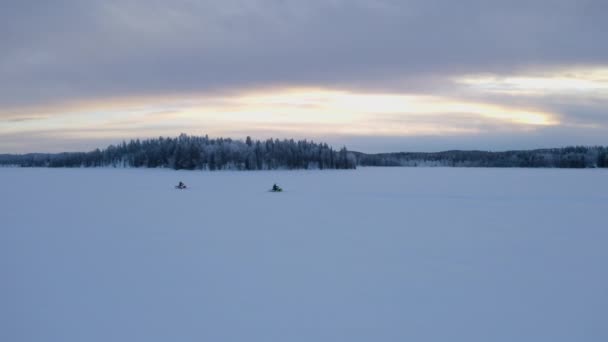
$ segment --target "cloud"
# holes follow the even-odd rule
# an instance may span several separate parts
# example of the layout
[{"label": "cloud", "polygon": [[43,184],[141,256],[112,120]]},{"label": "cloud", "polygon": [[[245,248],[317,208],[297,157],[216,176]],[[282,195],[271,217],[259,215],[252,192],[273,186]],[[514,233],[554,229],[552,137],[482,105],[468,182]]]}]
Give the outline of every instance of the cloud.
[{"label": "cloud", "polygon": [[608,100],[608,66],[579,68],[566,68],[543,71],[535,71],[530,74],[500,75],[487,74],[483,75],[473,75],[457,78],[456,82],[470,87],[478,91],[509,95],[545,97],[554,96],[567,96],[571,98],[591,98]]},{"label": "cloud", "polygon": [[[276,114],[258,113],[259,117],[277,119],[275,126],[249,120],[234,111],[217,117],[208,109],[236,108],[243,94],[269,94],[286,90],[319,88],[359,95],[346,101],[353,107],[368,107],[369,116],[409,95],[410,107],[432,107],[419,101],[425,97],[436,106],[412,120],[414,111],[390,114],[377,124],[368,122],[370,134],[413,134],[414,130],[450,134],[468,133],[479,138],[480,131],[517,130],[523,125],[539,133],[556,124],[566,127],[605,127],[605,81],[588,72],[607,69],[608,47],[599,40],[608,30],[608,2],[601,0],[519,0],[496,2],[477,0],[448,1],[430,0],[226,0],[222,1],[60,0],[51,2],[7,0],[0,16],[0,135],[49,129],[58,132],[123,124],[130,127],[129,133],[173,132],[177,126],[229,132],[218,124],[256,124],[260,132],[283,129],[287,132],[305,131],[312,122],[325,123],[327,139],[345,134],[346,128],[358,126],[357,114],[346,114],[347,104],[333,114],[334,126],[313,113],[288,125]],[[311,112],[328,104],[296,103],[290,98],[289,112]],[[564,138],[563,144],[579,140]],[[360,135],[363,129],[351,129]]]},{"label": "cloud", "polygon": [[404,94],[360,93],[345,90],[314,88],[276,88],[271,90],[216,96],[149,98],[120,98],[113,104],[108,102],[71,104],[65,107],[55,107],[38,121],[10,122],[0,123],[0,136],[10,136],[18,133],[30,135],[53,134],[67,138],[75,135],[98,139],[112,137],[117,138],[146,137],[162,135],[174,135],[181,132],[227,136],[247,131],[247,135],[266,137],[325,137],[334,135],[351,136],[412,136],[480,134],[486,132],[518,131],[524,129],[532,130],[559,124],[557,114],[528,108],[509,107],[437,96]]},{"label": "cloud", "polygon": [[[454,74],[508,70],[530,65],[586,63],[606,61],[608,46],[597,41],[608,29],[608,24],[601,14],[608,10],[604,1],[513,1],[498,4],[480,0],[450,1],[348,1],[326,0],[296,1],[285,0],[167,1],[58,0],[51,2],[9,1],[0,15],[1,42],[0,79],[4,90],[0,95],[0,105],[7,106],[90,98],[192,92],[231,88],[244,89],[260,85],[323,85],[328,86],[375,85],[381,88],[385,80],[416,79],[415,75]],[[417,84],[406,84],[402,90],[414,91]]]}]

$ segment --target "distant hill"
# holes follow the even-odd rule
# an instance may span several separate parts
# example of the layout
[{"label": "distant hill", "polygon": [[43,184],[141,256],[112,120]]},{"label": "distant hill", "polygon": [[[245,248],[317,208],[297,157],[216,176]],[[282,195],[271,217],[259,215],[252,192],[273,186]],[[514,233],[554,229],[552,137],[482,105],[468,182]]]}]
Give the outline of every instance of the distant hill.
[{"label": "distant hill", "polygon": [[592,147],[579,146],[561,148],[526,150],[519,150],[499,152],[479,151],[462,151],[456,150],[430,153],[408,152],[371,154],[351,152],[355,157],[357,165],[366,166],[434,166],[457,167],[525,167],[536,168],[540,167],[549,168],[581,168],[608,167],[608,147],[596,146]]},{"label": "distant hill", "polygon": [[429,153],[407,152],[368,154],[360,152],[348,151],[346,147],[336,150],[326,144],[303,140],[283,139],[253,140],[248,137],[244,141],[227,138],[218,138],[212,139],[207,136],[190,136],[183,134],[175,138],[160,138],[141,140],[137,139],[88,152],[59,153],[55,154],[33,153],[20,155],[0,154],[0,165],[28,167],[136,167],[214,170],[329,169],[352,169],[358,166],[400,166],[415,167],[420,166],[469,167],[592,168],[598,167],[603,168],[608,167],[608,147],[594,146],[588,147],[582,146],[546,149],[506,151],[501,152],[455,150]]}]

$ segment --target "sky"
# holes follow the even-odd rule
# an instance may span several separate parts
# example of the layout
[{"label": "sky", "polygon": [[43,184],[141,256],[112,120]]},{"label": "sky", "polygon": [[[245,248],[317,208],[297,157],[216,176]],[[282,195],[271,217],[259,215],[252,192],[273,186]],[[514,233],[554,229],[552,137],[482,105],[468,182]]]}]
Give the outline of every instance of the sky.
[{"label": "sky", "polygon": [[608,0],[515,0],[503,1],[469,0],[454,1],[422,0],[224,0],[220,1],[190,0],[58,0],[52,1],[4,0],[0,16],[0,153],[52,152],[89,150],[127,139],[189,134],[243,138],[306,138],[364,152],[435,151],[454,149],[500,150],[608,144],[608,45],[604,41],[608,26]]}]

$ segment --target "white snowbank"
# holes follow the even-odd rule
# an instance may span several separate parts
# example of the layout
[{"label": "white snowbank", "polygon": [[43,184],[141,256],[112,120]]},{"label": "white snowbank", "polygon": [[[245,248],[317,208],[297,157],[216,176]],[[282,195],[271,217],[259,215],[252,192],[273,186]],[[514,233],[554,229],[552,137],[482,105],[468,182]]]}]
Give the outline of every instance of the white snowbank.
[{"label": "white snowbank", "polygon": [[[32,169],[0,168],[0,341],[106,342],[111,341],[477,341],[586,341],[608,341],[608,223],[608,173],[603,170],[408,168],[365,168],[354,171],[200,172],[135,169]],[[274,182],[286,189],[282,194],[267,192]],[[180,179],[191,188],[183,191],[173,189]]]}]

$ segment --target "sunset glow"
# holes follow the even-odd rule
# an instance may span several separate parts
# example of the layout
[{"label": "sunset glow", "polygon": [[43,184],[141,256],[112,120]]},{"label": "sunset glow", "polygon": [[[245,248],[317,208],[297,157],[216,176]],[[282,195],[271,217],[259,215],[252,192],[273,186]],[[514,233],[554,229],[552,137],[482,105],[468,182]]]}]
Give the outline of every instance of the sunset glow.
[{"label": "sunset glow", "polygon": [[514,95],[535,96],[563,95],[576,96],[593,96],[602,97],[608,100],[608,68],[604,67],[576,69],[578,68],[561,69],[528,75],[524,74],[518,75],[482,75],[462,77],[456,79],[457,82],[471,87],[481,91]]},{"label": "sunset glow", "polygon": [[21,121],[0,122],[0,134],[33,134],[42,133],[65,137],[85,135],[99,138],[132,135],[152,136],[178,134],[185,131],[194,134],[232,135],[244,132],[256,136],[310,136],[315,137],[334,134],[372,136],[466,134],[482,132],[483,127],[530,127],[558,125],[560,120],[553,114],[545,111],[460,100],[447,97],[424,95],[364,93],[331,89],[292,88],[288,89],[275,89],[263,92],[250,92],[229,96],[200,96],[121,99],[114,101],[79,104],[81,105],[50,108],[39,118]]}]

